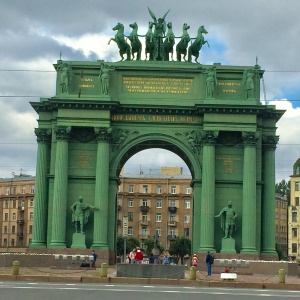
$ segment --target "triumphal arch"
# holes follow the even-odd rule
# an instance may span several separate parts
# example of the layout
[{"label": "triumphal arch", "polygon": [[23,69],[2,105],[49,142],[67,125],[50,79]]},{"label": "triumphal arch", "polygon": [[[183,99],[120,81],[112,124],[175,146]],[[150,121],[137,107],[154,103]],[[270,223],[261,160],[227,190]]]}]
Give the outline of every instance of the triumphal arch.
[{"label": "triumphal arch", "polygon": [[[132,31],[126,40],[123,24],[119,23],[114,27],[115,34],[108,47],[118,47],[122,61],[112,62],[101,60],[90,62],[58,60],[54,67],[57,72],[56,93],[52,98],[43,98],[31,104],[38,114],[38,126],[35,130],[38,144],[33,239],[30,248],[35,249],[74,249],[93,248],[107,257],[113,257],[115,252],[117,197],[120,171],[128,159],[137,152],[158,145],[179,155],[191,170],[193,193],[193,225],[192,252],[203,253],[208,251],[257,257],[275,256],[275,150],[278,139],[276,132],[276,123],[284,113],[271,105],[263,105],[260,100],[260,81],[264,72],[258,64],[250,66],[228,66],[217,63],[210,65],[200,64],[198,56],[202,46],[208,46],[203,34],[207,34],[207,29],[200,25],[197,37],[189,37],[189,24],[183,24],[182,35],[178,38],[173,34],[171,22],[166,22],[167,13],[159,19],[149,10],[152,20],[145,38],[139,36],[137,23],[130,24]],[[146,53],[146,59],[141,59],[141,53]],[[172,60],[173,49],[176,54]]]}]

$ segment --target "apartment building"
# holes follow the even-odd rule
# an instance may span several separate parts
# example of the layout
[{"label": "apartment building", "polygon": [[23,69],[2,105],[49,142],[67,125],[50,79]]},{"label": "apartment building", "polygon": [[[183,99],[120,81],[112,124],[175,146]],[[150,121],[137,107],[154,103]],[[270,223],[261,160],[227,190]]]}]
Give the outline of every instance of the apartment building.
[{"label": "apartment building", "polygon": [[299,247],[300,243],[300,208],[299,204],[300,202],[300,158],[293,164],[293,173],[290,177],[290,204],[288,208],[288,254],[289,258],[294,259],[300,255],[300,251]]},{"label": "apartment building", "polygon": [[142,247],[145,240],[149,238],[153,239],[156,234],[159,238],[159,241],[166,250],[169,247],[171,242],[175,240],[176,236],[183,236],[192,239],[192,198],[193,192],[191,186],[191,176],[186,176],[182,175],[182,168],[176,167],[172,168],[162,167],[160,174],[154,175],[138,174],[140,175],[121,174],[118,196],[117,235],[122,235],[123,231],[123,217],[128,218],[127,227],[128,237],[133,237],[138,239]]},{"label": "apartment building", "polygon": [[0,178],[0,222],[1,228],[0,235],[0,252],[22,252],[27,248],[31,241],[32,237],[33,220],[34,200],[35,177],[23,174],[19,175],[13,174],[13,178]]}]

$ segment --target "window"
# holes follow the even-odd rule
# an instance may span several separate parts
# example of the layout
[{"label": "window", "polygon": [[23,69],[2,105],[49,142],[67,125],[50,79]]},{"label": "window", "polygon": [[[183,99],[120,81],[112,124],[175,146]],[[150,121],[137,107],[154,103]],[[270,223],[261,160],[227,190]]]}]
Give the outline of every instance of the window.
[{"label": "window", "polygon": [[133,221],[133,212],[128,212],[128,221]]},{"label": "window", "polygon": [[298,206],[299,206],[299,197],[295,197],[295,205]]},{"label": "window", "polygon": [[171,186],[171,194],[176,194],[176,186]]},{"label": "window", "polygon": [[142,228],[141,232],[143,236],[146,236],[147,234],[147,227],[142,227]]},{"label": "window", "polygon": [[33,207],[34,205],[33,199],[31,199],[30,202],[30,207]]},{"label": "window", "polygon": [[16,208],[17,202],[16,200],[13,200],[13,208]]},{"label": "window", "polygon": [[143,193],[148,193],[148,185],[143,185]]},{"label": "window", "polygon": [[189,235],[189,228],[184,228],[184,236],[188,237]]},{"label": "window", "polygon": [[132,226],[129,226],[128,229],[128,235],[133,235],[133,230]]},{"label": "window", "polygon": [[156,235],[161,236],[161,229],[162,228],[158,227],[156,229]]},{"label": "window", "polygon": [[157,185],[157,194],[161,194],[162,192],[162,186],[161,185]]},{"label": "window", "polygon": [[185,214],[184,217],[184,223],[189,223],[190,221],[190,215],[189,214]]},{"label": "window", "polygon": [[22,186],[21,190],[23,195],[24,193],[25,195],[25,186]]},{"label": "window", "polygon": [[295,175],[300,175],[300,167],[298,166],[297,165]]},{"label": "window", "polygon": [[170,214],[170,221],[175,221],[176,219],[176,215],[174,214]]},{"label": "window", "polygon": [[21,207],[23,211],[25,207],[25,201],[23,199],[21,202]]},{"label": "window", "polygon": [[8,221],[9,217],[8,213],[5,213],[4,217],[4,221]]},{"label": "window", "polygon": [[142,216],[142,221],[147,221],[147,214],[143,213]]},{"label": "window", "polygon": [[161,222],[162,220],[162,218],[161,213],[157,213],[156,216],[156,222]]},{"label": "window", "polygon": [[300,183],[299,182],[295,182],[295,191],[299,191],[299,189]]},{"label": "window", "polygon": [[297,212],[292,212],[292,222],[297,222]]},{"label": "window", "polygon": [[30,193],[33,194],[34,194],[35,190],[35,186],[31,186],[30,189]]},{"label": "window", "polygon": [[15,225],[13,225],[12,228],[12,234],[15,234]]},{"label": "window", "polygon": [[13,213],[12,216],[12,220],[14,220],[15,222],[16,218],[16,213]]},{"label": "window", "polygon": [[156,208],[162,208],[162,200],[158,199],[156,201]]},{"label": "window", "polygon": [[5,208],[9,208],[9,200],[5,200]]},{"label": "window", "polygon": [[29,219],[32,220],[33,220],[33,212],[30,212],[30,216]]},{"label": "window", "polygon": [[128,207],[133,207],[133,199],[128,199]]},{"label": "window", "polygon": [[175,200],[171,200],[170,205],[172,207],[176,207],[176,203]]},{"label": "window", "polygon": [[10,188],[8,187],[6,187],[6,195],[9,195],[10,193]]},{"label": "window", "polygon": [[292,253],[297,253],[297,243],[292,243]]},{"label": "window", "polygon": [[190,200],[185,200],[185,209],[190,209]]},{"label": "window", "polygon": [[29,234],[33,234],[32,233],[33,226],[31,224],[29,227]]},{"label": "window", "polygon": [[13,194],[17,194],[17,188],[15,187],[13,187]]},{"label": "window", "polygon": [[173,236],[175,235],[175,230],[174,229],[170,229],[170,235]]},{"label": "window", "polygon": [[129,193],[134,193],[134,185],[129,185]]},{"label": "window", "polygon": [[3,246],[8,246],[8,243],[6,237],[3,241]]},{"label": "window", "polygon": [[4,226],[4,234],[7,234],[8,232],[8,226]]},{"label": "window", "polygon": [[147,202],[148,204],[147,199],[143,199],[142,202],[142,206],[148,206],[147,204]]},{"label": "window", "polygon": [[15,239],[11,239],[11,246],[15,246]]},{"label": "window", "polygon": [[191,192],[191,188],[188,186],[186,186],[185,190],[185,194],[190,194]]},{"label": "window", "polygon": [[297,237],[297,228],[292,228],[292,237]]}]

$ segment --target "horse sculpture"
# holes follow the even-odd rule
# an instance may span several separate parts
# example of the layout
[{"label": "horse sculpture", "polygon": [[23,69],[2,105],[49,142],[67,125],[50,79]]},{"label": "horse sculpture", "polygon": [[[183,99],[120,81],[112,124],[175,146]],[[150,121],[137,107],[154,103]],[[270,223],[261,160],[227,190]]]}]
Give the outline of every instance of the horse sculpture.
[{"label": "horse sculpture", "polygon": [[138,37],[138,26],[136,22],[129,25],[132,29],[132,30],[128,38],[129,39],[131,43],[132,53],[132,59],[136,58],[135,57],[134,53],[138,53],[137,54],[136,60],[140,60],[141,58],[142,45]]},{"label": "horse sculpture", "polygon": [[154,34],[153,31],[153,27],[154,23],[153,22],[149,22],[149,25],[148,30],[145,37],[146,42],[145,55],[147,60],[148,52],[149,54],[149,60],[154,60],[155,42]]},{"label": "horse sculpture", "polygon": [[165,61],[169,61],[170,59],[169,54],[171,54],[171,58],[173,61],[173,49],[175,42],[175,36],[172,29],[172,24],[170,21],[167,25],[168,30],[163,44],[164,52],[164,59]]},{"label": "horse sculpture", "polygon": [[117,31],[115,38],[111,38],[108,43],[108,46],[112,40],[113,41],[117,44],[119,48],[119,52],[122,59],[120,60],[123,61],[124,59],[124,54],[127,54],[127,59],[125,60],[131,60],[131,49],[129,44],[125,41],[124,28],[123,24],[119,23],[112,29],[115,31]]},{"label": "horse sculpture", "polygon": [[208,33],[204,27],[205,26],[200,26],[198,30],[198,32],[197,36],[195,40],[192,44],[188,49],[188,61],[191,62],[193,55],[195,58],[195,62],[197,62],[198,64],[197,58],[198,60],[200,49],[201,51],[202,45],[207,44],[209,48],[209,44],[208,41],[205,40],[203,36],[203,33],[206,34]]},{"label": "horse sculpture", "polygon": [[187,31],[190,27],[190,26],[186,24],[188,23],[184,23],[183,26],[183,33],[179,42],[176,46],[177,61],[181,61],[181,55],[183,55],[184,62],[185,60],[186,62],[185,56],[186,58],[187,51],[187,47],[190,40],[190,37]]}]

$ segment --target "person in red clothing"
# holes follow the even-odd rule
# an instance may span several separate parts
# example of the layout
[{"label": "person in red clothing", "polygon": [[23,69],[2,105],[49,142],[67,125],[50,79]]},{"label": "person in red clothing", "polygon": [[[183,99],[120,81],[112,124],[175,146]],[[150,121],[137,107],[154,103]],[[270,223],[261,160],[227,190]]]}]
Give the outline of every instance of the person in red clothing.
[{"label": "person in red clothing", "polygon": [[137,247],[136,253],[135,260],[137,264],[141,264],[143,260],[143,254],[139,247]]}]

